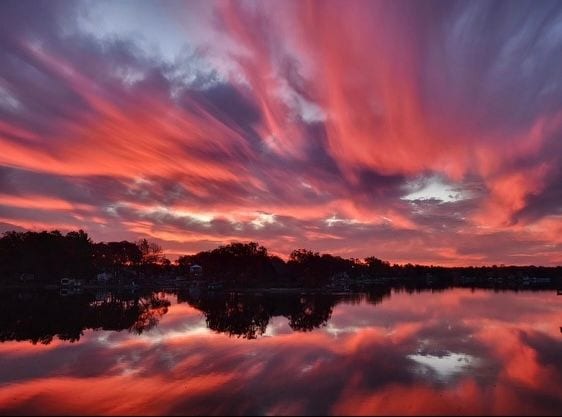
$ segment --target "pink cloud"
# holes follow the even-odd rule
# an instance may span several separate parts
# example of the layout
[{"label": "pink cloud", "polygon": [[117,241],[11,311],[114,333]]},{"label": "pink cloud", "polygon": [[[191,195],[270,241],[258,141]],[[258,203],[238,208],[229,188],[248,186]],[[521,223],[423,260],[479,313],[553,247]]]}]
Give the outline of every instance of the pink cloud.
[{"label": "pink cloud", "polygon": [[[45,5],[42,19],[20,7],[6,6],[6,31],[0,58],[0,217],[7,226],[61,228],[86,227],[96,239],[152,236],[171,253],[191,252],[231,240],[258,240],[275,253],[287,253],[296,246],[351,256],[375,255],[396,262],[440,263],[449,265],[497,263],[560,263],[561,241],[549,231],[560,225],[560,148],[562,88],[558,76],[560,40],[552,24],[543,23],[546,10],[539,8],[528,14],[518,6],[497,25],[486,24],[489,6],[440,5],[428,10],[410,3],[288,2],[273,5],[218,2],[213,4],[171,5],[162,16],[185,31],[174,41],[191,52],[173,58],[146,49],[140,34],[84,32],[77,15],[90,12],[87,6]],[[434,182],[433,194],[411,186]],[[414,191],[424,199],[415,201],[402,198]],[[141,6],[138,12],[149,17],[150,6]]]}]

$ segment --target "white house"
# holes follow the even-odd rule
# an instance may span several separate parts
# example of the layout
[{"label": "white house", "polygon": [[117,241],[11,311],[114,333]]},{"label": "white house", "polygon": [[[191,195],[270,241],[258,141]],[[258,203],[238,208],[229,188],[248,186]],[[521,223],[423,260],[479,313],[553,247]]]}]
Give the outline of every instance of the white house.
[{"label": "white house", "polygon": [[108,272],[103,272],[99,274],[97,274],[96,278],[97,282],[102,283],[106,282],[113,278],[113,274],[112,274]]},{"label": "white house", "polygon": [[20,280],[21,282],[25,282],[34,281],[35,277],[34,274],[28,273],[22,273],[20,276]]},{"label": "white house", "polygon": [[195,264],[190,266],[190,274],[194,276],[198,276],[202,275],[203,269],[200,265]]},{"label": "white house", "polygon": [[60,281],[61,286],[76,286],[77,284],[77,280],[69,278],[62,278]]}]

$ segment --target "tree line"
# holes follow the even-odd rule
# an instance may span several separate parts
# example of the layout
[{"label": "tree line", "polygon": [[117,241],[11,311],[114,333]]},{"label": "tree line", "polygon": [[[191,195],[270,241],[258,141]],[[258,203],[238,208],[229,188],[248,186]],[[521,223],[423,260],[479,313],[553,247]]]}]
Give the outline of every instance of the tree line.
[{"label": "tree line", "polygon": [[232,286],[245,287],[275,286],[292,287],[321,287],[336,282],[358,283],[367,280],[396,280],[417,285],[424,282],[434,285],[450,285],[454,283],[482,284],[491,283],[517,283],[529,277],[539,277],[556,283],[562,275],[562,267],[492,265],[479,267],[448,267],[411,264],[392,264],[372,256],[365,258],[348,258],[301,249],[293,250],[286,261],[268,252],[267,248],[255,242],[244,243],[236,242],[193,254],[181,256],[173,263],[164,256],[161,246],[145,239],[137,241],[94,242],[83,230],[69,232],[64,234],[56,230],[37,232],[5,232],[0,239],[0,281],[12,282],[27,274],[42,282],[59,282],[62,277],[68,277],[89,280],[93,279],[101,272],[111,273],[115,277],[155,280],[162,277],[189,276],[191,266],[200,265],[203,269],[203,279],[220,281]]},{"label": "tree line", "polygon": [[29,341],[33,343],[49,344],[55,339],[73,342],[79,341],[87,329],[117,331],[126,330],[135,334],[140,334],[157,326],[161,318],[167,313],[171,302],[160,294],[148,292],[138,294],[124,293],[103,293],[96,296],[86,293],[76,295],[72,297],[61,297],[56,291],[33,291],[27,292],[5,291],[0,293],[0,342],[13,341]]},{"label": "tree line", "polygon": [[87,280],[94,278],[99,272],[109,272],[116,276],[121,273],[132,272],[148,274],[160,271],[168,266],[170,262],[162,254],[162,248],[158,245],[145,239],[134,242],[125,241],[113,242],[101,242],[95,243],[84,230],[74,231],[63,234],[59,230],[36,232],[23,232],[9,231],[4,233],[0,240],[0,279],[4,281],[19,279],[23,275],[31,276],[35,280],[44,282],[53,281],[58,281],[63,277],[68,277]]}]

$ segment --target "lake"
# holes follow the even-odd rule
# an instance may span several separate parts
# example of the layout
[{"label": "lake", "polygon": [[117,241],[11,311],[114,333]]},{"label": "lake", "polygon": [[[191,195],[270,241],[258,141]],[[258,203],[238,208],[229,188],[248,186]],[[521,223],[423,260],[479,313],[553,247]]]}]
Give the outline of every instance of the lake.
[{"label": "lake", "polygon": [[200,293],[187,290],[171,292],[126,293],[97,292],[63,296],[55,292],[2,292],[0,312],[0,414],[234,414],[238,415],[345,414],[562,414],[562,298],[554,291],[498,291],[462,288],[417,292],[382,288],[371,293],[338,295],[265,293],[249,294]]}]

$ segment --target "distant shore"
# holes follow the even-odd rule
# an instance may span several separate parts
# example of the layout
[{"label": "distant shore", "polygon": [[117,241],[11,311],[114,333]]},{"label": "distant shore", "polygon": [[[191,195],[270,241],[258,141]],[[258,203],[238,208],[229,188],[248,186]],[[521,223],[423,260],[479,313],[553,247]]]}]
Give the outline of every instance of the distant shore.
[{"label": "distant shore", "polygon": [[67,286],[48,283],[18,283],[0,284],[0,291],[6,290],[11,291],[15,290],[22,291],[56,291],[67,292],[71,294],[78,294],[86,292],[103,290],[108,291],[150,291],[183,290],[199,291],[205,293],[276,294],[319,294],[342,295],[374,291],[384,289],[426,289],[465,288],[478,289],[523,291],[528,290],[555,290],[562,294],[562,288],[554,283],[526,286],[519,285],[513,283],[498,285],[470,284],[459,284],[433,285],[420,282],[416,285],[406,285],[400,282],[382,284],[365,287],[345,288],[347,289],[320,287],[284,287],[280,286],[262,287],[231,287],[210,289],[206,287],[195,287],[191,281],[164,281],[152,283],[144,283],[135,285],[129,284],[104,284],[90,283],[77,286]]}]

